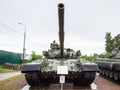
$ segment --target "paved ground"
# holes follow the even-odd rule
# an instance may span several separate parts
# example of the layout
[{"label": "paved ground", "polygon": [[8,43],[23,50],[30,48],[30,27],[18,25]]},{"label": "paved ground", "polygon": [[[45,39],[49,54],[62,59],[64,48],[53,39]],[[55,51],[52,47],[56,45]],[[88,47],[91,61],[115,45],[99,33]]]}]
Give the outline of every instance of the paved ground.
[{"label": "paved ground", "polygon": [[[107,79],[98,75],[97,76],[92,85],[90,89],[90,87],[85,87],[75,86],[72,84],[68,84],[64,85],[64,90],[120,90],[120,82],[118,82],[120,81],[116,82],[113,80]],[[28,85],[25,86],[21,89],[19,90],[41,90],[42,87],[42,90],[60,90],[60,84],[50,84],[49,86],[41,87],[31,87]]]},{"label": "paved ground", "polygon": [[115,81],[111,79],[106,78],[101,76],[97,76],[94,82],[98,87],[98,90],[120,90],[120,81]]},{"label": "paved ground", "polygon": [[21,72],[19,70],[18,72],[14,72],[6,73],[0,73],[0,81],[4,80],[8,78],[10,78],[17,75],[21,74]]},{"label": "paved ground", "polygon": [[[35,87],[31,87],[28,85],[25,86],[21,89],[19,90],[61,90],[61,88],[60,84],[51,84],[48,86]],[[75,86],[72,84],[64,84],[63,88],[65,88],[62,90],[98,90],[94,88],[89,87],[91,86],[85,87],[79,86]]]}]

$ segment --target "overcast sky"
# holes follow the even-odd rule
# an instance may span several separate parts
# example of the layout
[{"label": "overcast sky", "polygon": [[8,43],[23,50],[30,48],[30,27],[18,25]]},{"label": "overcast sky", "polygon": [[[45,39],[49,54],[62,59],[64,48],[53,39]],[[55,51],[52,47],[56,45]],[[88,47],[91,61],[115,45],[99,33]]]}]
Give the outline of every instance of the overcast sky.
[{"label": "overcast sky", "polygon": [[[23,25],[18,24],[19,22],[23,23],[26,27],[27,34],[26,47],[26,51],[27,53],[31,53],[31,51],[37,51],[35,52],[40,53],[44,50],[46,50],[50,48],[49,46],[52,41],[55,40],[59,43],[58,34],[58,9],[57,7],[58,3],[63,3],[65,6],[65,28],[64,26],[65,34],[65,47],[67,47],[72,48],[76,50],[80,49],[82,54],[86,54],[101,53],[105,52],[105,36],[106,32],[111,32],[112,36],[119,34],[120,28],[120,0],[0,0],[0,49],[15,52],[22,52],[23,44],[23,36],[20,34],[23,34],[25,29]],[[14,32],[3,25],[6,25],[11,28],[15,30]]]}]

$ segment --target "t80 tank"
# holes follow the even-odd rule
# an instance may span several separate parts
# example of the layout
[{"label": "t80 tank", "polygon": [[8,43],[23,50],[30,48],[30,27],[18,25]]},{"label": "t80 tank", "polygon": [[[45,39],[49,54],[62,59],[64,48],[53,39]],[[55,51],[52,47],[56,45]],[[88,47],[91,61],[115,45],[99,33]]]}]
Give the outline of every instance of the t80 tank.
[{"label": "t80 tank", "polygon": [[[115,36],[112,40],[109,32],[108,34],[107,32],[106,37],[107,35],[106,40],[107,42],[106,43],[107,58],[96,58],[95,61],[98,65],[100,70],[100,74],[113,79],[116,80],[120,80],[120,45],[119,47],[120,43],[120,35],[119,33],[116,37]],[[108,43],[107,44],[108,41],[110,42]]]},{"label": "t80 tank", "polygon": [[61,75],[65,74],[65,83],[73,83],[75,84],[88,86],[89,85],[94,81],[96,73],[99,69],[97,64],[96,63],[92,63],[88,62],[85,60],[80,58],[81,53],[80,50],[76,51],[70,48],[64,48],[64,4],[60,3],[59,5],[58,3],[58,8],[59,26],[59,40],[60,44],[56,43],[55,39],[50,45],[50,49],[47,50],[49,51],[43,51],[44,58],[42,59],[40,63],[32,64],[27,64],[23,65],[21,72],[26,74],[25,75],[26,80],[30,86],[40,86],[42,84],[48,84],[55,83],[59,83],[60,74]]}]

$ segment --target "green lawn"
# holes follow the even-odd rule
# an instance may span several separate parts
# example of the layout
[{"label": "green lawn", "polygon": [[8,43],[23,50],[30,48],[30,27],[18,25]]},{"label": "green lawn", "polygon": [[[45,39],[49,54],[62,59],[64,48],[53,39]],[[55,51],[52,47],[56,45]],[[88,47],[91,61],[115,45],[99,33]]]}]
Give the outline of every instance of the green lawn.
[{"label": "green lawn", "polygon": [[17,70],[6,69],[1,66],[0,67],[0,73],[9,72],[15,72]]}]

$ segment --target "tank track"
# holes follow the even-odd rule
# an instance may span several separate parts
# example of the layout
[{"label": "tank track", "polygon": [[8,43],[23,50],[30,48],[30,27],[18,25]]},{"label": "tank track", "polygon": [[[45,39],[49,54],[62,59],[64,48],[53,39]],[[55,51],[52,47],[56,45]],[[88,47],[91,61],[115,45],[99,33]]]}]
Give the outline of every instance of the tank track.
[{"label": "tank track", "polygon": [[40,86],[41,84],[41,80],[39,76],[39,74],[27,73],[26,72],[25,78],[27,82],[30,86]]},{"label": "tank track", "polygon": [[100,75],[110,78],[116,80],[114,81],[120,80],[120,63],[116,62],[98,62],[98,65],[100,70],[99,74],[100,72]]},{"label": "tank track", "polygon": [[104,68],[100,68],[100,75],[110,78],[116,80],[120,80],[120,71],[109,70],[109,69]]},{"label": "tank track", "polygon": [[82,72],[82,76],[78,79],[79,78],[75,79],[75,80],[74,84],[77,85],[85,86],[89,86],[94,80],[95,78],[96,72]]},{"label": "tank track", "polygon": [[[82,75],[80,75],[80,78],[76,78],[74,81],[74,84],[77,85],[88,86],[93,82],[95,78],[96,72],[82,72]],[[44,83],[45,79],[44,81],[42,80],[40,79],[40,75],[36,73],[26,73],[25,78],[28,84],[33,87],[37,86],[41,86],[42,84],[46,83],[45,81]],[[48,79],[47,83],[49,83],[49,81]]]}]

